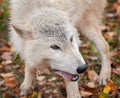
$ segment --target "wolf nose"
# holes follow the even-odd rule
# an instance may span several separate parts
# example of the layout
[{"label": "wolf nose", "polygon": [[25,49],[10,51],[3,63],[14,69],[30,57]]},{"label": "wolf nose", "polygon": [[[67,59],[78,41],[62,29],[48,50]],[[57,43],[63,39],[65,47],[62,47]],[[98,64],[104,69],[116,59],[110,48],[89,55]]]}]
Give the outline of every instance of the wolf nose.
[{"label": "wolf nose", "polygon": [[77,70],[77,71],[79,74],[85,72],[87,69],[87,65],[85,64],[83,65],[78,67]]}]

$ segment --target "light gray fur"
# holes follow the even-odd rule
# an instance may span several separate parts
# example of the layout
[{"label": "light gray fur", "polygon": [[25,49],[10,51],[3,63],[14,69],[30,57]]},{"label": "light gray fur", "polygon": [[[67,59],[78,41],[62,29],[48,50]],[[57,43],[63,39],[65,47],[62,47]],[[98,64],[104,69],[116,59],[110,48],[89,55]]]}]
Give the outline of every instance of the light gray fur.
[{"label": "light gray fur", "polygon": [[[76,70],[78,66],[85,64],[85,62],[82,57],[79,51],[80,42],[79,37],[78,31],[82,33],[84,35],[90,40],[95,43],[101,55],[102,61],[102,67],[99,79],[99,83],[102,84],[106,84],[106,81],[110,79],[111,74],[110,61],[109,50],[109,46],[103,37],[100,30],[99,26],[102,14],[104,10],[104,8],[106,4],[106,0],[11,0],[10,22],[10,26],[11,32],[10,31],[11,39],[12,43],[13,41],[13,45],[18,53],[20,53],[21,56],[25,61],[26,66],[25,71],[25,79],[22,85],[21,86],[21,95],[26,95],[30,93],[32,82],[35,78],[36,67],[37,68],[41,66],[45,63],[47,62],[52,68],[65,71],[73,74],[77,74]],[[78,86],[77,82],[73,83],[74,82],[69,82],[69,84],[68,81],[66,83],[68,98],[80,98],[80,95],[78,90]],[[56,51],[51,49],[50,46],[53,45],[57,45],[61,47],[62,51]],[[73,37],[73,41],[71,43],[70,41],[71,37]],[[71,88],[75,87],[73,92]]]}]

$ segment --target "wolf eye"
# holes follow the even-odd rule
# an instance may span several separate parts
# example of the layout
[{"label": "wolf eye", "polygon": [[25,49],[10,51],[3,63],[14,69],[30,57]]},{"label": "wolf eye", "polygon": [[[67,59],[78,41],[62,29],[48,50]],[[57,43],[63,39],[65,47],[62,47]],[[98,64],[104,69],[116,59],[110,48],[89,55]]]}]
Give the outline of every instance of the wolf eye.
[{"label": "wolf eye", "polygon": [[73,37],[71,37],[70,40],[70,42],[73,42]]},{"label": "wolf eye", "polygon": [[52,45],[51,48],[55,50],[61,50],[59,46],[55,45]]}]

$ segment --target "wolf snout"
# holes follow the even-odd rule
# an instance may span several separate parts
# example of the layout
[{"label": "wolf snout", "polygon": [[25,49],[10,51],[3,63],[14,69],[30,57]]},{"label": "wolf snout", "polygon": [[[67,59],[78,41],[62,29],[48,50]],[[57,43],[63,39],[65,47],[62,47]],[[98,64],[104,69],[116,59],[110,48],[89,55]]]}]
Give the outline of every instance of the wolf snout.
[{"label": "wolf snout", "polygon": [[87,69],[87,64],[82,64],[84,65],[80,66],[76,69],[77,73],[81,74],[82,73],[86,71]]}]

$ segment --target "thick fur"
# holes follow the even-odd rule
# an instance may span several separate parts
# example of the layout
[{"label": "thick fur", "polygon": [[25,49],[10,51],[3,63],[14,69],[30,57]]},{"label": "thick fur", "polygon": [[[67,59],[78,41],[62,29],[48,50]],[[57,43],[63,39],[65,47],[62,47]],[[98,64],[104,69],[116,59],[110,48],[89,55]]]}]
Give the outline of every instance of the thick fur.
[{"label": "thick fur", "polygon": [[[10,33],[13,44],[17,51],[25,61],[26,65],[25,72],[25,79],[21,87],[21,95],[26,95],[30,93],[32,82],[34,80],[35,76],[36,68],[39,67],[45,63],[46,63],[52,67],[52,68],[61,70],[74,74],[76,74],[76,68],[86,63],[84,61],[79,51],[78,47],[80,44],[77,31],[81,32],[84,35],[90,40],[95,43],[101,55],[102,61],[102,67],[99,79],[99,83],[102,84],[106,84],[106,81],[110,79],[111,73],[110,62],[109,51],[109,47],[107,43],[103,37],[100,30],[99,25],[102,17],[101,17],[104,10],[104,8],[106,4],[106,0],[11,0],[11,18],[10,27],[11,31]],[[68,98],[80,98],[79,91],[78,92],[77,82],[66,82],[67,91],[68,95]],[[56,44],[62,47],[62,51],[57,51],[50,49],[51,44],[52,45],[56,45]],[[71,87],[75,87],[73,92],[72,90],[71,92]],[[70,41],[71,37],[74,39],[71,43]],[[76,93],[71,93],[74,92]]]}]

